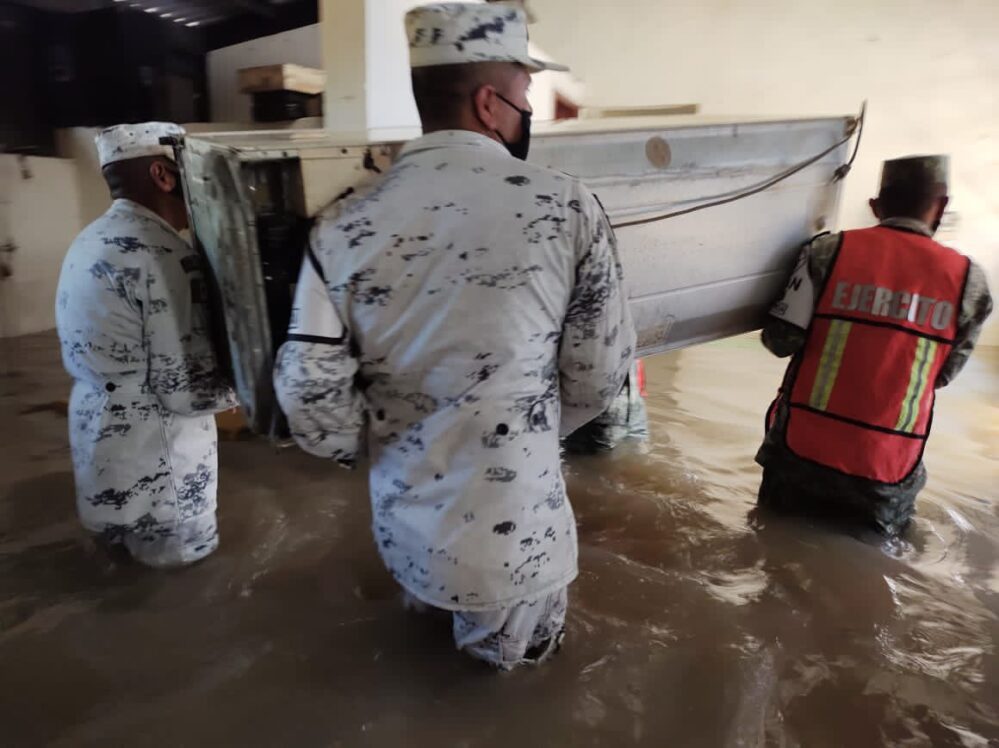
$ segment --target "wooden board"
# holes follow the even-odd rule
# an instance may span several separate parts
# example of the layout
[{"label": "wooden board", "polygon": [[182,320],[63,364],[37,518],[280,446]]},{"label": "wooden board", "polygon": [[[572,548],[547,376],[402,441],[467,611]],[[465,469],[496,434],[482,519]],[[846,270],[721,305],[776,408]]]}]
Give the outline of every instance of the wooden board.
[{"label": "wooden board", "polygon": [[240,92],[247,93],[270,91],[292,91],[307,94],[320,94],[325,90],[326,75],[324,71],[291,64],[280,64],[239,69],[238,74],[238,83]]}]

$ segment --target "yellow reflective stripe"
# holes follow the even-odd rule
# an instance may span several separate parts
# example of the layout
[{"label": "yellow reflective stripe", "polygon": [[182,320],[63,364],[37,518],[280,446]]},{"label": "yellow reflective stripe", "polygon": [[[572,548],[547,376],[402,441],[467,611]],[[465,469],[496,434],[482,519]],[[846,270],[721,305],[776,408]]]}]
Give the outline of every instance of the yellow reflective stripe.
[{"label": "yellow reflective stripe", "polygon": [[809,401],[811,407],[822,410],[827,408],[840,366],[843,354],[852,323],[842,320],[832,320],[827,334]]},{"label": "yellow reflective stripe", "polygon": [[917,387],[919,376],[919,366],[923,350],[924,338],[918,338],[914,358],[910,370],[910,377],[905,395],[904,395],[898,419],[895,426],[895,430],[905,430],[905,427],[911,417],[912,403],[914,393]]},{"label": "yellow reflective stripe", "polygon": [[917,344],[908,386],[902,405],[896,427],[898,431],[910,432],[914,431],[920,414],[920,405],[929,384],[929,376],[939,345],[934,341],[919,337]]}]

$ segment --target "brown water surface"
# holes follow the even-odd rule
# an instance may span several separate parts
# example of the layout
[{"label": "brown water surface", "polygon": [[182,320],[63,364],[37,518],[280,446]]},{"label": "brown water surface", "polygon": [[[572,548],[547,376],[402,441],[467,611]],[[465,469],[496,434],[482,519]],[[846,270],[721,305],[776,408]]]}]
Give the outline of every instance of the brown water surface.
[{"label": "brown water surface", "polygon": [[75,520],[65,418],[57,405],[69,392],[52,335],[3,341],[0,519],[0,745],[561,746],[565,745],[738,746],[999,745],[999,350],[980,351],[954,386],[941,392],[927,459],[930,481],[905,541],[889,547],[804,522],[750,517],[760,473],[752,458],[761,436],[763,413],[783,368],[750,338],[739,338],[648,360],[651,443],[645,448],[570,460],[566,469],[580,528],[580,578],[571,589],[570,633],[563,653],[543,668],[498,675],[455,653],[446,627],[434,618],[404,612],[371,543],[365,479],[292,449],[279,451],[260,441],[225,441],[221,447],[221,550],[191,569],[166,574],[109,562],[87,543]]}]

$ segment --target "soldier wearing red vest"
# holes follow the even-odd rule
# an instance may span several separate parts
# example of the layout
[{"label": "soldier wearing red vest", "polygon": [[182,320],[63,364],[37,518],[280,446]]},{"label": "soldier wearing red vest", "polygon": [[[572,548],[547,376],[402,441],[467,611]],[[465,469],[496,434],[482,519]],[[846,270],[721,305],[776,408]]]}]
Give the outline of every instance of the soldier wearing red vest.
[{"label": "soldier wearing red vest", "polygon": [[922,456],[931,427],[935,390],[949,383],[963,367],[993,306],[983,270],[967,257],[932,240],[947,204],[947,159],[944,155],[895,159],[884,164],[879,195],[869,203],[879,223],[876,227],[814,237],[803,249],[781,300],[773,306],[761,340],[778,357],[793,356],[776,399],[767,414],[767,434],[755,460],[765,468],[759,495],[759,506],[792,513],[829,516],[857,521],[891,537],[903,531],[913,515],[916,496],[927,482]]}]

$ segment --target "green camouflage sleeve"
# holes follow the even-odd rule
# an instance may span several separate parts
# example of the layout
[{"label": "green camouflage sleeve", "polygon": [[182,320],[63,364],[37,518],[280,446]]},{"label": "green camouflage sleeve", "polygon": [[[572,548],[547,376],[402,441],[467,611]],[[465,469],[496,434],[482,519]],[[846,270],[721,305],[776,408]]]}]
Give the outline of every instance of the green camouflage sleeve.
[{"label": "green camouflage sleeve", "polygon": [[762,332],[762,344],[775,355],[783,358],[794,354],[804,345],[812,314],[831,268],[841,239],[841,234],[822,234],[812,239],[802,247],[795,265],[784,288],[783,295],[772,307]]},{"label": "green camouflage sleeve", "polygon": [[981,267],[972,261],[969,268],[966,286],[962,299],[954,345],[937,378],[936,387],[943,387],[953,380],[965,365],[973,350],[984,323],[992,312],[993,304],[985,274]]}]

